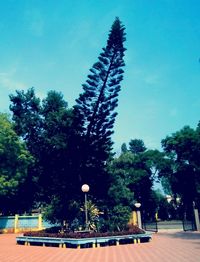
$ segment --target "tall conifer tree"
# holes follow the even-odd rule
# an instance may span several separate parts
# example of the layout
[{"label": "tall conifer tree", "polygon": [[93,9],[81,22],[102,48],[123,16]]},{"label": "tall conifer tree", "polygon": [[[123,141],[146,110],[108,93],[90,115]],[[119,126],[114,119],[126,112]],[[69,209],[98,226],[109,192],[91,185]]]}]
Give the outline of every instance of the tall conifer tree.
[{"label": "tall conifer tree", "polygon": [[80,170],[82,179],[83,182],[87,182],[91,184],[97,184],[98,178],[97,180],[98,175],[102,177],[101,171],[112,149],[112,143],[111,136],[113,132],[113,127],[117,113],[115,111],[118,104],[118,94],[121,88],[120,83],[122,81],[124,72],[122,68],[125,64],[123,59],[125,50],[123,44],[125,40],[125,29],[118,17],[116,18],[113,24],[108,37],[107,44],[98,58],[98,62],[95,63],[91,69],[86,82],[83,86],[83,92],[76,101],[77,103],[74,108],[76,113],[83,124],[82,135],[85,140],[85,145],[84,150],[82,153],[84,156],[81,161],[82,170]]}]

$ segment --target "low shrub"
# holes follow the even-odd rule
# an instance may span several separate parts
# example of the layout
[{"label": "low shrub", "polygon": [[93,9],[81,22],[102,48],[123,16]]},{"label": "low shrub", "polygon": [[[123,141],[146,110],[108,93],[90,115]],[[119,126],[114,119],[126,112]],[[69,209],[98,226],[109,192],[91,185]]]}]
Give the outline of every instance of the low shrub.
[{"label": "low shrub", "polygon": [[131,226],[130,228],[125,231],[113,232],[107,232],[103,233],[97,232],[83,232],[85,231],[79,232],[60,232],[58,227],[50,228],[45,230],[34,232],[28,232],[24,233],[24,236],[41,237],[61,238],[89,238],[98,237],[117,236],[123,235],[138,234],[142,234],[146,232],[136,226]]}]

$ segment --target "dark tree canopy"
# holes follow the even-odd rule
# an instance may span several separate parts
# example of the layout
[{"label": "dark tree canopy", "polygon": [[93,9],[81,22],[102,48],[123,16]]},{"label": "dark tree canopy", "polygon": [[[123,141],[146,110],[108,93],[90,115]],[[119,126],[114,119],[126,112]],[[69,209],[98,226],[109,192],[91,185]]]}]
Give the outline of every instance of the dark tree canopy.
[{"label": "dark tree canopy", "polygon": [[[24,142],[22,142],[13,129],[13,125],[9,118],[6,114],[0,114],[0,211],[4,214],[11,214],[14,212],[22,212],[31,208],[32,202],[31,194],[30,189],[30,180],[32,179],[29,175],[29,169],[31,168],[34,161],[33,157],[31,156],[26,147]],[[24,198],[24,194],[26,194],[26,198]]]},{"label": "dark tree canopy", "polygon": [[35,157],[35,166],[32,170],[32,177],[34,175],[37,186],[37,194],[41,200],[42,195],[47,199],[51,198],[53,194],[58,191],[57,188],[61,182],[66,186],[66,180],[68,180],[69,171],[65,160],[68,159],[69,153],[68,146],[69,142],[70,130],[72,119],[72,110],[67,109],[67,104],[63,99],[63,95],[55,91],[48,92],[47,97],[40,104],[40,100],[35,96],[35,92],[33,88],[27,90],[27,92],[21,91],[16,91],[16,95],[11,95],[10,98],[12,103],[10,107],[13,113],[14,127],[18,135],[23,138],[30,152]]},{"label": "dark tree canopy", "polygon": [[13,113],[13,120],[15,124],[15,129],[18,135],[22,137],[22,138],[27,142],[28,146],[30,141],[38,142],[34,140],[39,136],[38,131],[40,131],[41,124],[40,113],[41,108],[40,107],[40,99],[35,96],[34,88],[30,88],[27,92],[18,90],[16,91],[16,95],[10,95],[11,105],[10,104],[10,109]]},{"label": "dark tree canopy", "polygon": [[116,18],[109,35],[106,48],[103,48],[103,52],[99,55],[99,61],[93,65],[92,69],[90,69],[91,73],[88,75],[88,79],[83,86],[84,91],[76,101],[77,105],[74,107],[82,117],[84,129],[87,138],[94,143],[99,139],[99,144],[104,145],[106,151],[109,151],[111,145],[110,136],[113,132],[113,126],[116,115],[114,111],[117,106],[118,98],[118,94],[120,90],[120,83],[123,78],[123,72],[122,67],[124,66],[124,62],[123,58],[125,49],[122,44],[125,40],[124,26],[122,26],[120,20]]},{"label": "dark tree canopy", "polygon": [[139,139],[132,139],[129,143],[129,148],[132,153],[135,154],[141,153],[145,151],[146,149],[145,145],[144,144],[143,140]]},{"label": "dark tree canopy", "polygon": [[164,179],[168,179],[172,192],[176,195],[178,194],[181,198],[185,207],[185,208],[192,207],[193,200],[199,204],[200,194],[200,166],[199,162],[200,152],[200,139],[199,126],[196,130],[187,126],[176,132],[162,140],[162,144],[163,148],[171,162],[171,173]]},{"label": "dark tree canopy", "polygon": [[126,144],[127,143],[123,143],[121,146],[121,153],[126,153],[128,150]]},{"label": "dark tree canopy", "polygon": [[97,61],[90,70],[90,73],[86,82],[83,86],[83,92],[76,101],[76,104],[74,108],[75,114],[79,119],[78,124],[82,123],[82,135],[84,139],[84,148],[82,148],[82,157],[80,165],[81,181],[89,183],[91,185],[91,189],[95,189],[96,195],[99,190],[98,181],[100,182],[105,175],[103,170],[105,165],[105,161],[107,160],[112,149],[112,145],[111,136],[113,132],[113,127],[115,120],[117,114],[115,110],[118,104],[118,94],[121,88],[120,83],[123,78],[123,72],[124,60],[123,60],[125,48],[123,46],[125,39],[125,29],[120,20],[116,18],[112,26],[108,39],[107,44],[100,55]]}]

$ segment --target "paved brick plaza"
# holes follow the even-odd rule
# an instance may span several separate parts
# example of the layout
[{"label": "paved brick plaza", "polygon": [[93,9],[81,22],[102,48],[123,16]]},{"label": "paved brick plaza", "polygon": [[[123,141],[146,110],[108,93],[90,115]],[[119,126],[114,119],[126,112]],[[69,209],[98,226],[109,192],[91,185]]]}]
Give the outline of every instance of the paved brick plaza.
[{"label": "paved brick plaza", "polygon": [[161,232],[163,233],[153,234],[153,240],[149,243],[123,245],[117,246],[83,249],[78,250],[76,249],[70,249],[46,247],[20,246],[15,243],[15,234],[0,234],[0,262],[60,262],[64,261],[71,262],[200,262],[200,233],[194,232],[195,233],[187,232]]}]

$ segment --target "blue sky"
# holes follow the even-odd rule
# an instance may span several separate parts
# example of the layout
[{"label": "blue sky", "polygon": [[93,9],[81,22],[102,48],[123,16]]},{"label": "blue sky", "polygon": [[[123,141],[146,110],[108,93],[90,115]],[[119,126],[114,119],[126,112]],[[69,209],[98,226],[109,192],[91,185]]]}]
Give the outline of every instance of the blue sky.
[{"label": "blue sky", "polygon": [[0,30],[1,34],[0,49],[0,112],[9,112],[9,94],[14,93],[16,89],[26,89],[34,86],[36,93],[39,97],[44,98],[49,90],[56,90],[62,92],[70,107],[74,106],[75,101],[82,89],[82,85],[85,81],[90,68],[97,59],[102,47],[106,45],[108,33],[115,17],[119,16],[126,28],[127,37],[126,46],[127,50],[125,57],[126,62],[125,73],[119,100],[118,114],[115,125],[115,133],[113,137],[115,150],[119,152],[121,144],[135,138],[143,139],[147,147],[160,149],[160,141],[168,135],[179,130],[185,125],[189,125],[195,128],[200,118],[200,21],[199,17],[200,11],[200,0],[192,0],[100,0],[0,0]]}]

